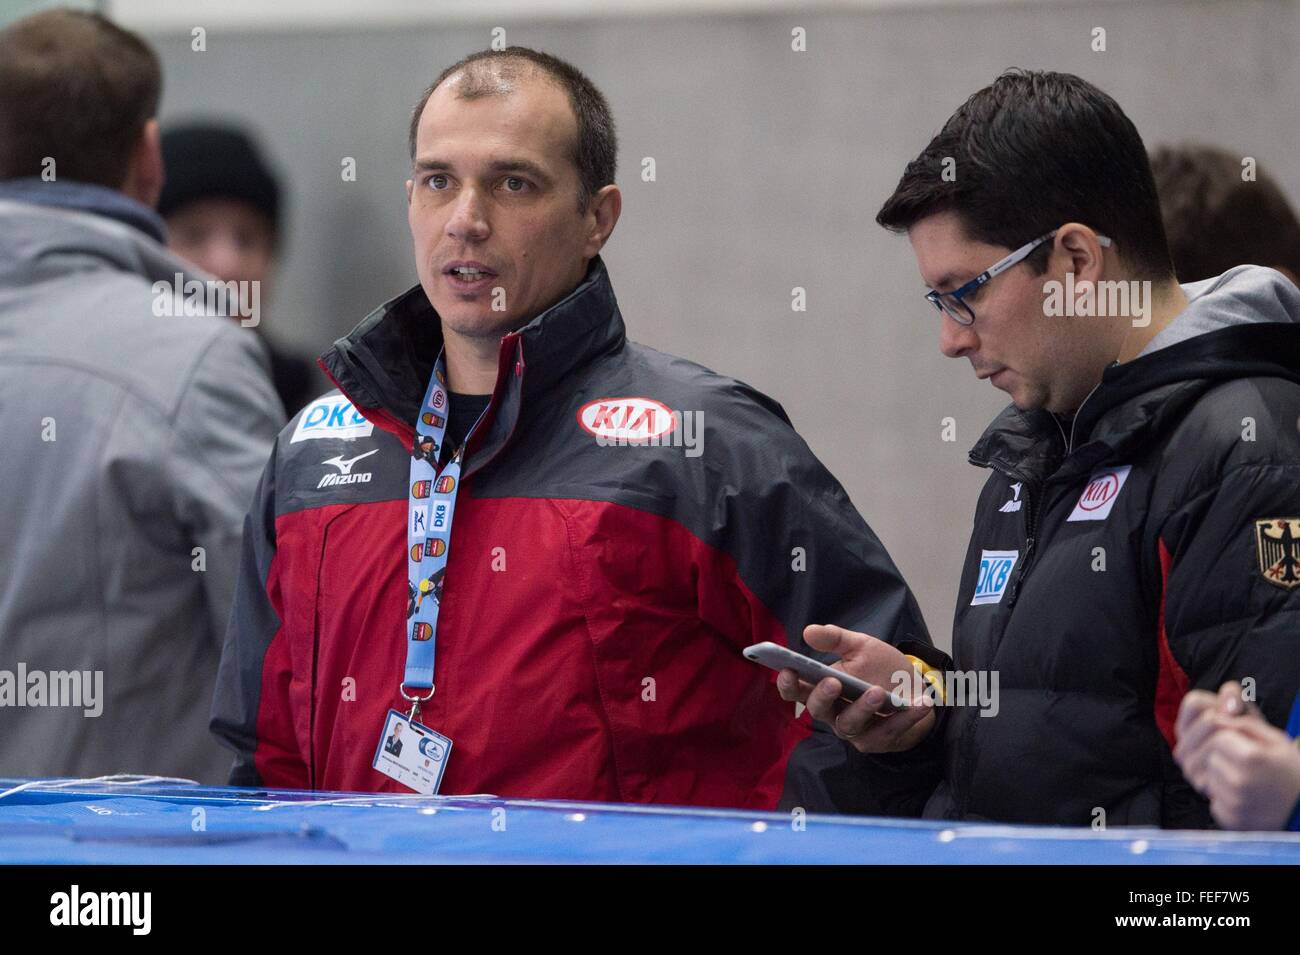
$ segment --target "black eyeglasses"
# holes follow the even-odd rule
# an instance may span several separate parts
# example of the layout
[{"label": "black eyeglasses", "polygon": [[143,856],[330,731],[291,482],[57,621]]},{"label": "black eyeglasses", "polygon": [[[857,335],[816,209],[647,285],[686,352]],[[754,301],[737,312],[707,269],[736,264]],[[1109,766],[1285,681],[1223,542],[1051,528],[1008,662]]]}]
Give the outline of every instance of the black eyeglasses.
[{"label": "black eyeglasses", "polygon": [[[975,314],[964,298],[1004,271],[1023,260],[1039,246],[1054,237],[1057,230],[1052,230],[1015,250],[973,279],[953,291],[943,293],[931,290],[924,296],[938,310],[946,314],[959,324],[965,326],[973,325]],[[1097,235],[1098,241],[1106,249],[1113,243],[1108,237]]]}]

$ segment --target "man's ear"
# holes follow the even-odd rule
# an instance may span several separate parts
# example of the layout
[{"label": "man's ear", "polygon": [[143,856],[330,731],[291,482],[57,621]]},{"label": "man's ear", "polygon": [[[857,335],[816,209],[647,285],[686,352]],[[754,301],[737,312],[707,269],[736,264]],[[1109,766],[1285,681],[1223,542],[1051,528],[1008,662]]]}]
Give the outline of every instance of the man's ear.
[{"label": "man's ear", "polygon": [[587,240],[584,246],[584,257],[590,258],[598,254],[613,232],[621,213],[621,192],[616,185],[610,184],[601,188],[591,199],[586,214],[591,219]]},{"label": "man's ear", "polygon": [[413,189],[414,183],[412,179],[405,180],[405,188],[408,205],[411,203],[413,196]]},{"label": "man's ear", "polygon": [[122,192],[153,208],[157,205],[165,180],[165,171],[161,148],[160,128],[156,118],[150,118],[144,125],[132,151],[125,179],[121,187]]},{"label": "man's ear", "polygon": [[1076,282],[1100,280],[1103,276],[1105,265],[1102,246],[1095,231],[1088,226],[1072,221],[1059,228],[1053,242],[1053,250],[1051,254],[1053,270],[1062,274],[1074,272]]}]

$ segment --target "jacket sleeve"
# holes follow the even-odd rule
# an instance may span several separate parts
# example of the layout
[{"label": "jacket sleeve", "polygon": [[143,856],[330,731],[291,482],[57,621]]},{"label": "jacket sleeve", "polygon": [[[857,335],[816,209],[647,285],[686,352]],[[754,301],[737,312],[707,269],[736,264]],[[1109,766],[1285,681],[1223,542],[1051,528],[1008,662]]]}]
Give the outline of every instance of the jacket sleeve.
[{"label": "jacket sleeve", "polygon": [[210,724],[211,731],[236,754],[229,782],[233,785],[310,789],[310,776],[296,741],[289,700],[291,665],[282,641],[274,643],[283,626],[284,613],[277,548],[275,514],[276,453],[271,454],[245,522],[242,552],[232,611],[217,679]]},{"label": "jacket sleeve", "polygon": [[[928,801],[943,776],[946,732],[951,711],[941,707],[936,710],[936,720],[928,736],[911,750],[898,753],[876,754],[862,754],[847,743],[841,744],[854,777],[862,781],[858,789],[868,791],[873,805],[860,809],[846,809],[840,811],[895,816],[921,817]],[[930,645],[928,641],[904,640],[896,643],[900,650],[916,657],[944,672],[954,668],[948,655]],[[824,724],[813,724],[823,728],[827,736],[840,742]]]},{"label": "jacket sleeve", "polygon": [[[857,511],[844,490],[794,430],[778,403],[746,388],[750,401],[729,405],[706,432],[732,436],[721,459],[722,474],[714,478],[710,496],[718,502],[713,520],[725,551],[735,559],[740,580],[777,620],[786,645],[799,652],[829,660],[803,643],[802,632],[809,623],[831,623],[875,636],[924,657],[936,655],[918,605],[884,546]],[[812,734],[797,744],[788,761],[780,809],[803,808],[806,812],[880,814],[917,812],[939,780],[941,742],[905,761],[864,757],[818,721],[812,721]],[[742,636],[745,645],[774,638],[757,627]]]},{"label": "jacket sleeve", "polygon": [[198,361],[178,408],[167,457],[178,519],[196,545],[202,548],[202,562],[194,565],[201,573],[209,619],[209,639],[219,645],[226,631],[238,566],[243,520],[276,435],[284,423],[283,410],[269,378],[265,349],[252,333],[222,324]]},{"label": "jacket sleeve", "polygon": [[1160,561],[1159,678],[1156,694],[1156,721],[1169,744],[1174,745],[1174,720],[1183,695],[1190,688],[1215,690],[1228,679],[1253,688],[1258,705],[1270,723],[1283,728],[1300,685],[1300,516],[1300,462],[1254,461],[1230,466],[1212,486],[1178,504],[1160,526],[1157,547]]},{"label": "jacket sleeve", "polygon": [[[835,658],[806,646],[801,630],[809,623],[830,623],[875,636],[944,669],[950,667],[945,655],[933,647],[918,604],[882,543],[853,506],[840,485],[809,451],[809,476],[823,491],[802,501],[797,526],[815,546],[816,569],[792,588],[782,612],[787,615],[787,638],[792,649],[830,662]],[[785,790],[779,807],[785,811],[799,805],[809,812],[919,816],[942,775],[944,726],[940,720],[922,745],[905,754],[866,755],[835,736],[828,724],[813,720],[813,734],[795,749],[788,764]]]}]

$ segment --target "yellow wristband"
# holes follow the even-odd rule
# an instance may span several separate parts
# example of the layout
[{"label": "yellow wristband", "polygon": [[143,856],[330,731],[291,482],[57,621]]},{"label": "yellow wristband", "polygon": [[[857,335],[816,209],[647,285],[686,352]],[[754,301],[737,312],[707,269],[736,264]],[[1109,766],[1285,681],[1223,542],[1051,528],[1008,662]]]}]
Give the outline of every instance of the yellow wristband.
[{"label": "yellow wristband", "polygon": [[919,675],[927,685],[933,688],[934,694],[941,705],[946,703],[944,683],[942,672],[914,655],[906,654],[906,658],[912,663]]}]

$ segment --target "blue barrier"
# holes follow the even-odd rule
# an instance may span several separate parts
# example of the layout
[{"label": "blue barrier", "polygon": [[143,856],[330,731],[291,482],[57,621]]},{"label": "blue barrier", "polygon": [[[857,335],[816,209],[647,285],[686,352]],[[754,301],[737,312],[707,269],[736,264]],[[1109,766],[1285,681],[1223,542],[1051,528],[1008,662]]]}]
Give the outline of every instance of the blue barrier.
[{"label": "blue barrier", "polygon": [[932,864],[1300,864],[1300,835],[1118,829],[1100,832],[1089,829],[810,815],[799,826],[790,814],[474,797],[299,792],[213,787],[151,780],[0,782],[0,863],[226,864],[293,863],[555,863]]}]

